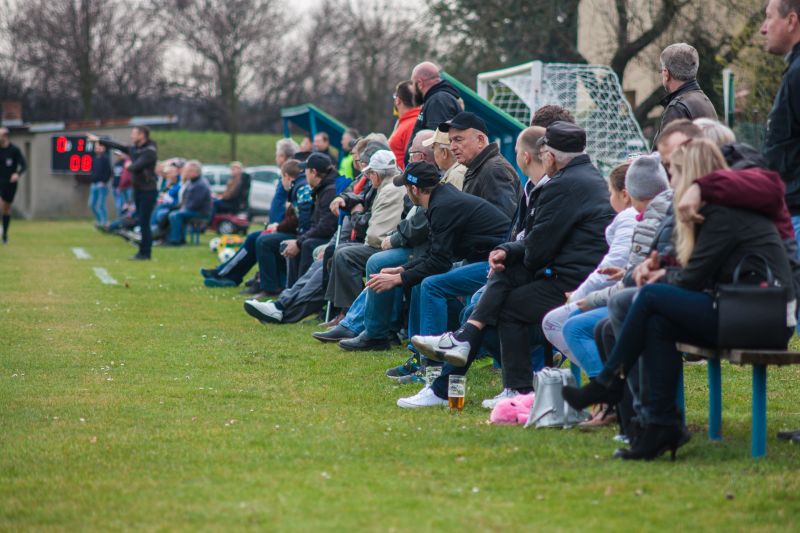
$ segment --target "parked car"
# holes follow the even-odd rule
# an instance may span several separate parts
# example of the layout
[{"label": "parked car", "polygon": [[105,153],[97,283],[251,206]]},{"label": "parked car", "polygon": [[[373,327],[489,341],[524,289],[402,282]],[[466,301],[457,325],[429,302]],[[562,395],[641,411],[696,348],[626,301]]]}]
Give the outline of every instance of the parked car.
[{"label": "parked car", "polygon": [[[276,190],[276,186],[279,186],[280,178],[279,168],[274,165],[262,165],[260,166],[247,167],[243,170],[251,176],[251,185],[249,199],[249,216],[267,216]],[[227,184],[231,177],[229,166],[218,164],[203,164],[203,175],[209,182],[212,192],[220,194],[224,191]]]}]

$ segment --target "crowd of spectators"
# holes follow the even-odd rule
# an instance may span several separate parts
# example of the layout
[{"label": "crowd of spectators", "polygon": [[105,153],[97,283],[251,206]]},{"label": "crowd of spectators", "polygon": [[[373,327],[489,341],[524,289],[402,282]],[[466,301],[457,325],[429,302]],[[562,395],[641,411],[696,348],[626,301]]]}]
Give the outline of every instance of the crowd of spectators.
[{"label": "crowd of spectators", "polygon": [[[245,286],[244,312],[265,324],[288,324],[315,314],[325,324],[312,337],[351,352],[405,348],[408,356],[386,371],[387,378],[421,388],[396,400],[399,408],[416,409],[447,405],[449,376],[466,375],[475,359],[489,353],[501,369],[502,390],[481,404],[489,410],[505,399],[532,392],[535,372],[543,367],[540,346],[548,342],[590,378],[584,388],[564,387],[564,399],[577,410],[596,406],[587,427],[620,422],[620,439],[629,444],[616,455],[629,460],[651,459],[682,446],[690,437],[676,400],[683,356],[675,347],[678,341],[713,347],[721,342],[715,288],[723,284],[769,285],[782,291],[777,343],[786,346],[797,324],[796,288],[800,282],[796,242],[800,212],[800,1],[770,0],[763,29],[771,53],[786,55],[788,66],[770,118],[764,151],[737,142],[732,131],[723,125],[696,79],[700,59],[695,48],[683,42],[666,47],[661,55],[661,77],[667,96],[651,154],[633,156],[604,177],[586,153],[586,133],[567,109],[554,105],[541,106],[516,141],[516,168],[501,155],[483,118],[465,110],[458,90],[442,78],[434,63],[421,62],[392,94],[397,125],[390,136],[347,131],[339,161],[325,133],[299,144],[287,138],[276,145],[282,192],[268,226],[249,235],[234,258],[201,272],[207,287]],[[156,227],[168,214],[170,242],[179,240],[184,219],[212,206],[207,186],[194,181],[199,170],[195,163],[167,163],[163,201],[153,216]],[[245,281],[254,266],[258,273]]]}]

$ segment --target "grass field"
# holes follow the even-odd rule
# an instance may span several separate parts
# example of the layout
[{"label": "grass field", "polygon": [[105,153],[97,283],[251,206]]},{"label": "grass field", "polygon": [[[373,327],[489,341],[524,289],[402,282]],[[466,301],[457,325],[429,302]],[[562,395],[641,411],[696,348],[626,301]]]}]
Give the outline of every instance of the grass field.
[{"label": "grass field", "polygon": [[[396,387],[382,372],[406,356],[399,348],[387,353],[348,354],[310,339],[314,325],[262,326],[244,314],[238,290],[202,288],[197,270],[215,262],[206,246],[155,250],[152,263],[128,262],[135,249],[117,238],[99,234],[86,222],[13,222],[10,244],[0,252],[0,530],[99,531],[126,529],[167,530],[370,531],[648,531],[702,528],[717,531],[791,531],[800,526],[800,447],[775,440],[776,430],[800,426],[798,368],[770,369],[768,458],[754,462],[749,456],[750,380],[749,370],[723,365],[724,441],[712,444],[705,437],[707,391],[704,366],[686,367],[688,418],[695,435],[673,464],[664,459],[650,463],[622,463],[611,459],[613,431],[541,430],[489,426],[479,401],[497,392],[500,377],[487,365],[469,373],[466,411],[457,417],[440,408],[409,412],[395,408],[396,399],[417,389]],[[104,267],[120,284],[101,285],[92,267]],[[84,247],[92,259],[77,260],[70,247]]]},{"label": "grass field", "polygon": [[[176,130],[155,130],[152,137],[158,144],[160,158],[181,157],[188,159],[198,159],[205,163],[226,163],[230,162],[229,138],[228,134],[223,132]],[[238,159],[246,166],[269,164],[275,164],[275,142],[284,135],[274,134],[248,134],[238,134],[237,141],[237,151]]]}]

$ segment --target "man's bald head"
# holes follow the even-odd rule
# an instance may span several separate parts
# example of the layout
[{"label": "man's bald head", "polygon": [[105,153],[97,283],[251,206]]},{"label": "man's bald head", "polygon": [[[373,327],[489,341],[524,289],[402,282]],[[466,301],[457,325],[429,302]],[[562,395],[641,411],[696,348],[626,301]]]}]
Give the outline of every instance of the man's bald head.
[{"label": "man's bald head", "polygon": [[416,162],[425,161],[430,163],[434,163],[434,155],[433,146],[424,146],[423,142],[433,137],[435,132],[432,130],[421,130],[413,138],[409,153],[410,155],[409,162]]},{"label": "man's bald head", "polygon": [[412,71],[411,79],[419,93],[423,96],[427,94],[428,90],[440,81],[440,70],[434,63],[426,61],[416,65]]},{"label": "man's bald head", "polygon": [[8,144],[9,140],[9,129],[5,127],[0,127],[0,146],[4,147]]}]

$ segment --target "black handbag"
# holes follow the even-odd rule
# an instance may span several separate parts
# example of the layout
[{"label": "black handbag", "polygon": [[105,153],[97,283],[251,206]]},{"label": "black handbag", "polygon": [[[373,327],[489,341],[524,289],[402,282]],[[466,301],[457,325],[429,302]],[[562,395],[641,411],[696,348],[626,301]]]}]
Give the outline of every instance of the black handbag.
[{"label": "black handbag", "polygon": [[[742,258],[734,270],[732,283],[717,286],[716,305],[719,314],[718,329],[718,348],[766,349],[785,350],[789,340],[787,321],[787,290],[776,282],[765,258],[757,254],[751,254]],[[764,263],[767,280],[760,284],[739,284],[742,263],[750,257],[760,259]]]}]

